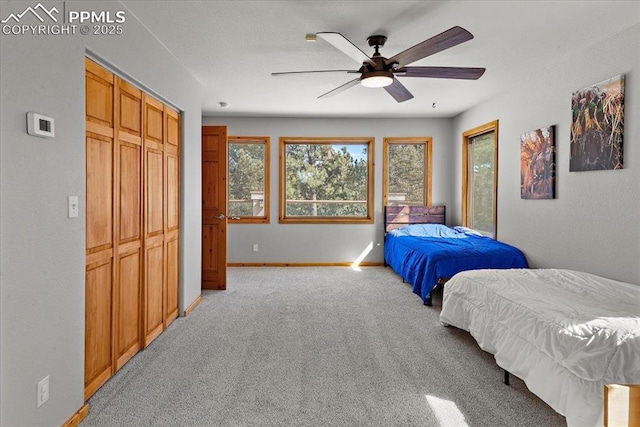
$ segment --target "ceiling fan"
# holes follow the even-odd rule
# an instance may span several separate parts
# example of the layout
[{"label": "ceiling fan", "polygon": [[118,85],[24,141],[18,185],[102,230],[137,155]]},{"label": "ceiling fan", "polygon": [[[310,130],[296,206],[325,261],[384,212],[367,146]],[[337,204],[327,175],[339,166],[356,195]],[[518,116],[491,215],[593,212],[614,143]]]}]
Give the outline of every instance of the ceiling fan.
[{"label": "ceiling fan", "polygon": [[399,53],[389,58],[382,57],[378,50],[384,45],[388,37],[381,35],[374,35],[367,38],[369,46],[374,47],[375,51],[371,58],[341,34],[336,32],[319,32],[315,35],[326,41],[362,65],[358,70],[323,70],[307,71],[273,72],[272,76],[313,73],[337,73],[360,74],[360,76],[318,97],[322,98],[334,95],[354,86],[359,83],[366,87],[382,87],[398,102],[404,102],[414,97],[396,77],[419,77],[476,80],[484,74],[486,68],[417,66],[409,67],[409,64],[472,39],[473,35],[468,31],[460,27],[456,26]]}]

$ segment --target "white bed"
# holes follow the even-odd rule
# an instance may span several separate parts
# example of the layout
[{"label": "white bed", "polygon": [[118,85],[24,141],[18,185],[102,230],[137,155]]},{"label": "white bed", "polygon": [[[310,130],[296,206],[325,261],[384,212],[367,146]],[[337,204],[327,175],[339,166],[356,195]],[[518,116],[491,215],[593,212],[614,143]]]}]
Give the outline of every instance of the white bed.
[{"label": "white bed", "polygon": [[480,270],[458,273],[445,284],[440,320],[443,324],[451,325],[470,332],[482,349],[494,354],[497,365],[523,380],[529,389],[566,418],[568,427],[603,426],[603,393],[605,384],[640,384],[640,286],[616,281],[581,272],[555,269],[513,269],[509,270]]}]

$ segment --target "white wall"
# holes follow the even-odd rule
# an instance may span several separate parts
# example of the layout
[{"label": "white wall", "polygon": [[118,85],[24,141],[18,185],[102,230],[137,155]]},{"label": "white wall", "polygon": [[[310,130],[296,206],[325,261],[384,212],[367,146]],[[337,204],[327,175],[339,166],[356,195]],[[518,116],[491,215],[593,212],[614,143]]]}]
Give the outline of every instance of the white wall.
[{"label": "white wall", "polygon": [[[451,141],[451,121],[447,119],[335,119],[203,117],[203,125],[228,125],[228,135],[267,136],[271,138],[270,212],[271,220],[269,224],[229,224],[228,261],[232,263],[280,263],[284,262],[299,263],[329,263],[354,262],[371,243],[373,248],[363,261],[368,262],[383,262],[382,161],[383,137],[429,136],[433,138],[433,174],[432,203],[450,205],[452,201],[450,183],[450,166],[452,162]],[[347,137],[354,136],[375,137],[374,149],[375,153],[374,200],[375,224],[278,224],[279,180],[279,138],[283,136],[313,136],[318,137],[341,136]],[[259,244],[259,252],[252,252],[253,243]]]},{"label": "white wall", "polygon": [[[640,23],[611,39],[594,45],[588,51],[578,52],[564,62],[547,64],[546,69],[537,71],[536,75],[524,76],[519,87],[509,88],[507,93],[462,114],[454,120],[453,135],[460,135],[465,131],[493,120],[499,119],[498,238],[522,248],[532,266],[576,269],[640,284],[640,226],[637,221],[640,210],[640,96]],[[624,170],[569,172],[569,147],[572,92],[619,74],[625,74]],[[556,200],[524,200],[520,198],[520,133],[556,124]],[[461,141],[457,137],[452,175],[456,210],[451,212],[455,221],[460,222],[461,178]]]},{"label": "white wall", "polygon": [[[127,12],[123,35],[109,36],[57,35],[0,35],[0,122],[0,201],[0,267],[0,426],[57,426],[68,420],[83,404],[84,373],[85,165],[84,56],[88,50],[167,100],[183,111],[182,192],[181,281],[183,310],[200,294],[200,251],[184,250],[201,246],[200,177],[200,147],[201,103],[199,85],[133,16]],[[26,134],[26,114],[29,110],[54,117],[56,121],[56,138],[43,140]],[[116,11],[124,8],[119,2],[88,2],[66,2],[67,9]],[[50,400],[36,409],[36,383],[47,374],[50,378]],[[1,1],[0,14],[3,19],[10,13],[19,13],[36,3]],[[80,195],[80,215],[78,219],[67,219],[66,205],[68,195]],[[45,2],[44,6],[61,8],[61,2]]]}]

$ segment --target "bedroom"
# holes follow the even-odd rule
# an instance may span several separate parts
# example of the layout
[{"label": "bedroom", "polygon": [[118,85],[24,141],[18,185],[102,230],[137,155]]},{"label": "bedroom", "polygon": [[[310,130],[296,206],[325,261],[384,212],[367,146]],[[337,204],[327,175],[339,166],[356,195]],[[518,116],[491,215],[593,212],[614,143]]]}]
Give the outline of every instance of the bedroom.
[{"label": "bedroom", "polygon": [[[498,204],[498,238],[522,248],[533,266],[573,268],[635,283],[640,282],[640,231],[635,218],[640,206],[637,194],[640,177],[636,142],[640,136],[637,74],[640,69],[637,45],[640,32],[637,3],[625,2],[605,8],[611,12],[598,35],[527,75],[509,82],[506,91],[454,117],[418,118],[311,118],[231,117],[235,101],[228,110],[203,111],[203,88],[138,19],[127,20],[127,39],[99,37],[13,37],[1,35],[2,131],[2,323],[2,422],[10,425],[18,418],[32,424],[44,424],[46,420],[66,420],[82,405],[84,290],[84,224],[66,218],[66,196],[84,193],[83,59],[87,51],[105,59],[181,107],[186,145],[182,154],[186,163],[183,179],[184,245],[199,247],[200,171],[199,141],[201,124],[227,124],[230,135],[268,135],[272,143],[272,191],[277,192],[277,143],[279,136],[374,136],[376,141],[376,169],[380,171],[382,138],[397,136],[430,136],[434,139],[433,203],[447,204],[449,224],[461,223],[461,134],[491,120],[500,120],[500,158]],[[278,225],[276,203],[272,203],[271,225],[230,225],[229,262],[345,262],[355,260],[372,241],[374,246],[365,261],[382,262],[381,178],[375,175],[375,224],[346,227]],[[572,91],[619,74],[626,75],[625,169],[619,171],[568,173],[569,105]],[[522,200],[519,196],[519,134],[546,125],[557,125],[557,199],[545,201]],[[183,256],[181,306],[182,311],[200,294],[200,257],[187,254]],[[35,140],[25,133],[24,113],[30,110],[56,117],[56,140]],[[40,411],[33,410],[35,382],[48,373],[52,379],[52,398]],[[20,12],[32,2],[2,2],[2,16]],[[326,22],[302,24],[298,35],[326,29]],[[463,14],[437,27],[465,26]],[[286,244],[276,238],[282,229],[289,238]],[[438,32],[428,29],[430,23],[419,41]],[[515,31],[519,23],[510,21],[503,25]],[[515,40],[503,49],[520,49]],[[362,28],[358,33],[364,38],[371,30]],[[259,244],[259,253],[250,251],[254,243]],[[481,59],[465,65],[482,66]],[[351,238],[344,243],[345,229]],[[316,244],[309,248],[309,235]],[[89,11],[95,5],[83,3]],[[452,48],[451,59],[458,59]]]}]

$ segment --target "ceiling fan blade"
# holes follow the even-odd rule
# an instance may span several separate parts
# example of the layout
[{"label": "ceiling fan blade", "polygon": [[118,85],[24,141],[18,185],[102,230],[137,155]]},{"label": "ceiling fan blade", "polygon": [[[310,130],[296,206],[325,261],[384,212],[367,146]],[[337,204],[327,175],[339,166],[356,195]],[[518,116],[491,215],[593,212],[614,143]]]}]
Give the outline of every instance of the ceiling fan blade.
[{"label": "ceiling fan blade", "polygon": [[366,62],[373,65],[373,63],[369,56],[361,50],[345,37],[341,34],[336,32],[317,32],[316,36],[320,37],[351,58],[360,64],[362,64]]},{"label": "ceiling fan blade", "polygon": [[463,79],[476,80],[484,74],[486,68],[456,67],[445,67],[417,66],[415,67],[407,67],[394,70],[394,74],[397,76],[408,77],[422,77],[435,78],[458,79]]},{"label": "ceiling fan blade", "polygon": [[273,76],[291,75],[298,74],[322,73],[348,73],[346,74],[353,73],[359,73],[359,71],[357,70],[310,70],[308,71],[300,71],[278,72],[274,72],[270,74]]},{"label": "ceiling fan blade", "polygon": [[334,89],[319,96],[317,97],[320,98],[329,97],[337,94],[356,85],[360,82],[360,78],[359,77],[357,78],[352,80]]},{"label": "ceiling fan blade", "polygon": [[398,79],[394,78],[393,83],[390,85],[383,88],[398,102],[403,102],[413,98],[414,97],[408,90],[405,86],[400,83]]},{"label": "ceiling fan blade", "polygon": [[385,64],[389,65],[396,62],[398,67],[403,67],[418,60],[455,46],[472,39],[473,35],[462,27],[456,26],[416,45],[388,59]]}]

